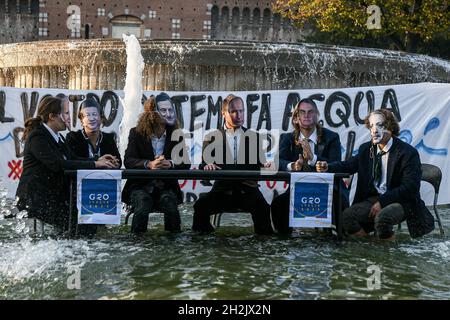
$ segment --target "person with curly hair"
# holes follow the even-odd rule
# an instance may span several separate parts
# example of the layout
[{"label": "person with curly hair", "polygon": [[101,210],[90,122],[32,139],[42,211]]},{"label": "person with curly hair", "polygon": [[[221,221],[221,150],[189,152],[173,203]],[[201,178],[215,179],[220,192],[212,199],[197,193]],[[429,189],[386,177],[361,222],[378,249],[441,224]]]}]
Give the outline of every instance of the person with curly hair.
[{"label": "person with curly hair", "polygon": [[[130,130],[127,147],[124,158],[124,165],[128,169],[166,170],[181,169],[189,169],[190,164],[172,156],[173,149],[180,143],[184,144],[184,140],[172,141],[171,136],[178,127],[176,112],[170,97],[163,92],[156,96],[151,96],[144,104],[144,111],[140,116],[136,127]],[[144,234],[147,230],[149,212],[156,209],[164,214],[164,227],[167,232],[181,232],[181,221],[178,206],[182,201],[182,195],[177,179],[166,180],[128,179],[122,193],[122,201],[131,207],[133,214],[131,231],[135,234]]]}]

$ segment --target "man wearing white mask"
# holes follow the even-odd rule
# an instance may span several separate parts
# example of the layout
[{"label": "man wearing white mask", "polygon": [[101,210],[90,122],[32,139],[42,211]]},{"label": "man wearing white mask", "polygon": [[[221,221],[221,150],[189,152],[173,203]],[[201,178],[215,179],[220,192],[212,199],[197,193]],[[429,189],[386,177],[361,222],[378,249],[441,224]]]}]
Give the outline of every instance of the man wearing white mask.
[{"label": "man wearing white mask", "polygon": [[421,162],[417,150],[408,144],[397,138],[400,130],[399,125],[393,113],[385,109],[381,109],[372,112],[365,118],[365,125],[370,131],[371,141],[361,145],[357,155],[346,161],[329,163],[318,161],[316,167],[318,172],[339,172],[353,174],[358,172],[358,182],[353,205],[343,211],[343,227],[348,234],[361,237],[375,231],[380,239],[393,240],[395,236],[393,230],[394,225],[406,220],[410,234],[413,238],[422,236],[434,230],[434,219],[420,197]]}]

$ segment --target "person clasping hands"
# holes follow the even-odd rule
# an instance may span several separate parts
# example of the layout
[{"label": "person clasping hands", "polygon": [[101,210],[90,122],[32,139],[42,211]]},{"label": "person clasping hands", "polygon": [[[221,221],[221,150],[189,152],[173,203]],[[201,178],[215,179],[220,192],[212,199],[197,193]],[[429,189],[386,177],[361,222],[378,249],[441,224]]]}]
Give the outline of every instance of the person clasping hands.
[{"label": "person clasping hands", "polygon": [[144,165],[147,169],[151,170],[162,169],[169,169],[173,167],[173,162],[170,160],[165,159],[165,156],[163,155],[157,155],[153,161],[146,161],[145,165]]}]

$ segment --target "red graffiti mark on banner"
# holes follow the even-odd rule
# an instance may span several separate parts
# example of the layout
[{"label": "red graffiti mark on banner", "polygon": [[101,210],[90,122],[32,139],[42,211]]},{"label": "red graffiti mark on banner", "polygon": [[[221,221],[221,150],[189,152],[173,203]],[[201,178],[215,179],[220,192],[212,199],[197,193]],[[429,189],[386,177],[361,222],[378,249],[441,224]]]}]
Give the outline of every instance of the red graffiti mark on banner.
[{"label": "red graffiti mark on banner", "polygon": [[277,182],[278,181],[266,181],[266,184],[269,189],[272,189],[276,186]]},{"label": "red graffiti mark on banner", "polygon": [[179,183],[180,189],[183,189],[187,183],[188,180],[183,180],[183,182],[181,183]]},{"label": "red graffiti mark on banner", "polygon": [[22,160],[17,160],[19,161],[14,160],[12,160],[8,162],[8,165],[11,170],[11,171],[8,176],[14,180],[19,179],[22,173],[23,169],[21,165],[22,165]]}]

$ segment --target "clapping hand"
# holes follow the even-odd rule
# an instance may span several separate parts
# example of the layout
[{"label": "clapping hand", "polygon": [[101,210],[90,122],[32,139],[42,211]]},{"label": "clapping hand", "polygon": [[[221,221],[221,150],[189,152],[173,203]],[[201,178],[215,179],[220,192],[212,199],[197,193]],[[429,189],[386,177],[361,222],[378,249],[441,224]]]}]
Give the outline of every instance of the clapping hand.
[{"label": "clapping hand", "polygon": [[303,139],[299,142],[303,150],[303,156],[304,160],[308,161],[312,161],[313,159],[313,154],[311,150],[310,144],[309,144],[308,140],[304,139]]}]

